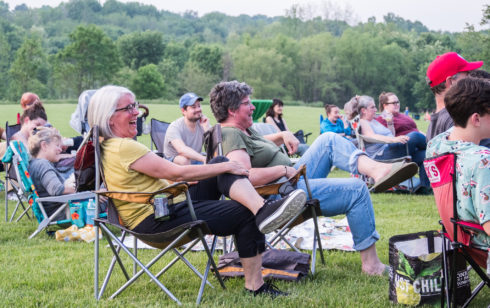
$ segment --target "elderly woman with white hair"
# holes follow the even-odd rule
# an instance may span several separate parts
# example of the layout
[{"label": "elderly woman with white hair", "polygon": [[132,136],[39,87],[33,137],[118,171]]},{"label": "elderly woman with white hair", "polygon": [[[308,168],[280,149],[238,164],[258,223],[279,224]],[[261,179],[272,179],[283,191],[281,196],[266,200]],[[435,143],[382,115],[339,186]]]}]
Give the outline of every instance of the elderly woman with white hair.
[{"label": "elderly woman with white hair", "polygon": [[[248,179],[248,171],[242,164],[230,161],[223,157],[218,157],[205,165],[178,165],[160,157],[133,139],[137,134],[136,121],[138,113],[138,104],[133,93],[124,87],[106,86],[97,91],[92,98],[88,110],[88,120],[91,127],[98,126],[101,135],[104,139],[101,145],[101,158],[108,190],[133,192],[142,191],[151,192],[166,187],[169,181],[199,181],[189,188],[197,219],[205,221],[213,234],[223,236],[232,234],[236,237],[238,251],[245,274],[245,288],[254,295],[265,294],[272,296],[286,295],[271,284],[263,282],[261,271],[261,254],[265,249],[264,233],[270,232],[299,212],[306,201],[306,196],[303,190],[296,190],[284,198],[274,201],[266,201],[258,195]],[[114,200],[115,205],[122,220],[126,227],[140,233],[156,233],[168,230],[192,219],[182,195],[175,199],[173,218],[167,221],[155,221],[152,205],[126,202]],[[232,200],[218,200],[223,193]]]},{"label": "elderly woman with white hair", "polygon": [[349,102],[353,111],[352,118],[359,114],[360,120],[360,127],[363,135],[374,138],[381,141],[392,142],[390,143],[366,143],[366,151],[370,158],[379,160],[397,158],[406,156],[406,144],[408,144],[408,149],[411,160],[417,164],[419,168],[419,174],[421,186],[417,192],[425,194],[430,192],[430,184],[423,166],[423,161],[425,157],[426,143],[426,139],[424,135],[417,131],[413,131],[405,135],[394,136],[390,130],[375,119],[377,109],[373,98],[369,96],[354,96]]}]

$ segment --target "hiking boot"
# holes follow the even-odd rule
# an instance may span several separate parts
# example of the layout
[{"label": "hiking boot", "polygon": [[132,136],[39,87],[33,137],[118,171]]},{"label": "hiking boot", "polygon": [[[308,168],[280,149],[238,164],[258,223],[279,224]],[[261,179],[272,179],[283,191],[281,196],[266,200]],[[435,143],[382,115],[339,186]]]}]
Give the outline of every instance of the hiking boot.
[{"label": "hiking boot", "polygon": [[306,195],[304,191],[300,189],[296,189],[284,198],[276,200],[267,200],[264,204],[262,208],[260,208],[256,215],[256,223],[260,231],[264,234],[272,232],[280,227],[299,212],[303,207],[306,201]]},{"label": "hiking boot", "polygon": [[260,295],[265,295],[269,296],[273,299],[278,296],[287,296],[290,294],[289,293],[281,291],[273,284],[269,282],[265,282],[259,289],[254,291],[248,289],[244,289],[248,292],[254,295],[254,297]]}]

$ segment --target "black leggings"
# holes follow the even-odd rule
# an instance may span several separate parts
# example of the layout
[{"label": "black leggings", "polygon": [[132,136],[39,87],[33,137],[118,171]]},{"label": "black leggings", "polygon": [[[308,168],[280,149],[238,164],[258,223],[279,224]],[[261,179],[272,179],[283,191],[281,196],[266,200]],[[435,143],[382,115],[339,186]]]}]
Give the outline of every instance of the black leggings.
[{"label": "black leggings", "polygon": [[[222,194],[228,197],[230,188],[235,181],[245,177],[226,173],[212,178],[200,181],[196,185],[192,185],[189,190],[197,218],[206,222],[212,234],[221,236],[234,235],[237,243],[237,249],[240,257],[246,258],[253,257],[261,253],[265,250],[265,237],[258,229],[255,220],[255,216],[245,207],[236,201],[230,200],[219,200]],[[141,223],[136,226],[133,230],[140,233],[156,233],[166,231],[192,220],[186,201],[174,205],[174,215],[172,219],[168,221],[156,221],[153,214],[144,219]],[[229,160],[224,157],[216,157],[208,163],[212,164]]]}]

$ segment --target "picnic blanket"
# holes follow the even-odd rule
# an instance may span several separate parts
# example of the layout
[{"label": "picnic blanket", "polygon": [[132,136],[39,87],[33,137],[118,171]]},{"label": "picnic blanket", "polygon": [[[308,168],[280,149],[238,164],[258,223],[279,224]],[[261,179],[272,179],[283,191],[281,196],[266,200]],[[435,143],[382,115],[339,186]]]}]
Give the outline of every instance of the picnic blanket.
[{"label": "picnic blanket", "polygon": [[[340,219],[335,219],[327,217],[319,217],[318,219],[320,235],[323,249],[328,250],[333,249],[345,251],[354,251],[352,236],[346,218]],[[289,233],[286,238],[298,248],[304,250],[312,250],[313,246],[313,235],[314,225],[311,219],[302,224],[294,227]],[[129,247],[133,247],[133,237],[128,235],[123,243]],[[219,237],[216,249],[219,250],[223,250],[224,237]],[[154,248],[138,240],[138,248],[143,249],[154,249]],[[275,247],[281,249],[285,249],[289,248],[283,241]],[[201,243],[199,243],[191,250],[196,251],[204,250]],[[210,247],[214,236],[207,235],[206,240]],[[227,236],[226,241],[228,248],[232,237],[228,237]],[[270,239],[274,235],[271,233],[265,237]]]}]

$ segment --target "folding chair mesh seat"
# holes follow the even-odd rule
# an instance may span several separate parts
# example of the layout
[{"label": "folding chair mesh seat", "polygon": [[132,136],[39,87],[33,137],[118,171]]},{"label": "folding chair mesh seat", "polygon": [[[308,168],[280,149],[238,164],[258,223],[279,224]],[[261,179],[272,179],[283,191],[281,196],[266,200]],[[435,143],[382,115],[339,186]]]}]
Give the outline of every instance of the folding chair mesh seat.
[{"label": "folding chair mesh seat", "polygon": [[[325,264],[323,252],[319,230],[317,217],[322,215],[318,198],[313,200],[306,174],[306,166],[301,166],[295,176],[289,179],[280,180],[279,182],[255,187],[256,190],[260,195],[265,196],[280,194],[281,188],[288,182],[293,186],[303,176],[307,189],[308,199],[304,206],[303,210],[296,215],[282,226],[266,243],[271,249],[283,240],[292,249],[300,253],[299,249],[290,242],[285,237],[293,227],[298,225],[309,219],[313,219],[314,225],[314,231],[312,255],[312,263],[311,270],[314,275],[316,264],[316,253],[319,248],[322,264]],[[217,155],[223,155],[222,144],[221,124],[216,124],[204,134],[204,146],[206,150],[207,162],[213,157]]]},{"label": "folding chair mesh seat", "polygon": [[[201,283],[196,301],[197,305],[201,301],[205,285],[213,286],[207,280],[210,269],[212,268],[222,288],[226,288],[212,257],[216,244],[216,236],[210,248],[204,238],[204,234],[211,234],[205,221],[197,220],[186,183],[176,183],[161,190],[151,193],[103,191],[96,191],[98,197],[96,203],[96,213],[94,222],[97,234],[100,227],[114,255],[110,264],[102,285],[99,290],[99,237],[95,238],[95,297],[98,301],[102,296],[110,280],[116,261],[127,280],[110,298],[112,299],[123,291],[141,276],[145,274],[149,276],[151,280],[173,300],[180,305],[181,303],[158,278],[179,260],[183,261],[185,265],[191,269],[193,273],[201,279]],[[114,205],[113,200],[118,200],[146,204],[151,204],[155,196],[165,194],[169,200],[181,194],[185,194],[190,213],[193,220],[166,231],[152,234],[139,233],[129,229],[124,226]],[[202,243],[207,256],[207,264],[203,275],[185,258],[185,254],[193,248],[198,242]],[[150,262],[145,265],[137,258],[137,242],[136,238],[151,246],[162,250]],[[93,139],[96,153],[96,187],[100,187],[100,182],[104,180],[103,170],[101,161],[98,128],[94,127]],[[149,269],[170,250],[177,256],[157,274],[153,274]],[[133,263],[133,275],[130,276],[120,256],[121,249],[129,256]],[[100,196],[108,196],[107,218],[99,218],[100,208]],[[127,234],[133,235],[135,239],[133,243],[133,251],[124,244],[124,240]],[[122,232],[121,238],[117,237],[108,226],[116,228]],[[187,243],[191,243],[181,253],[177,248]],[[136,273],[137,266],[142,268]]]},{"label": "folding chair mesh seat", "polygon": [[[11,222],[15,216],[15,215],[20,205],[25,210],[26,207],[22,201],[26,201],[20,193],[20,189],[19,184],[16,177],[15,172],[10,163],[5,161],[5,184],[5,222]],[[19,124],[10,125],[6,121],[6,127],[5,131],[6,135],[6,149],[8,149],[10,143],[11,137],[21,129],[21,125]],[[17,198],[17,203],[13,212],[9,221],[8,216],[8,191],[10,187]],[[30,218],[29,214],[25,215]],[[19,217],[16,221],[17,221],[21,218]]]},{"label": "folding chair mesh seat", "polygon": [[164,157],[164,143],[166,132],[170,124],[170,123],[152,118],[151,121],[151,127],[150,134],[152,142],[151,144],[151,148],[153,151],[153,145],[155,145],[157,151],[157,155]]},{"label": "folding chair mesh seat", "polygon": [[[424,166],[433,189],[436,203],[441,220],[442,229],[441,234],[449,240],[456,253],[461,253],[482,280],[474,290],[471,295],[463,306],[466,307],[484,286],[490,287],[490,277],[480,267],[487,268],[487,261],[490,256],[488,251],[481,250],[471,244],[471,237],[473,232],[484,232],[482,226],[477,223],[460,220],[458,216],[457,207],[456,178],[456,167],[457,155],[453,153],[446,153],[435,157],[429,158],[424,161]],[[445,300],[449,308],[454,302],[454,291],[456,283],[455,265],[451,266],[448,262],[448,256],[446,252],[450,247],[447,246],[446,241],[442,241],[443,245],[443,292],[441,298],[441,306],[443,306]],[[454,263],[455,259],[453,256],[452,260]],[[450,268],[453,270],[450,275]]]}]

